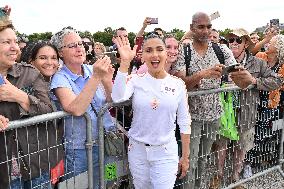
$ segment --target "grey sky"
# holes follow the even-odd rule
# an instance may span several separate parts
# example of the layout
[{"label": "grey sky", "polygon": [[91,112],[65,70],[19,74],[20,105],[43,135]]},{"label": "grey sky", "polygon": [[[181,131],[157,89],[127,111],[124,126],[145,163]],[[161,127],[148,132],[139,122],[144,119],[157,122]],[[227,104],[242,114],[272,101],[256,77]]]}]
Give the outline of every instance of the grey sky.
[{"label": "grey sky", "polygon": [[141,27],[144,19],[146,16],[159,18],[159,24],[150,26],[145,31],[151,31],[155,27],[160,27],[167,31],[176,28],[181,29],[185,31],[189,29],[192,15],[196,12],[201,11],[210,14],[219,10],[221,17],[212,22],[214,28],[219,29],[242,27],[251,32],[257,27],[265,25],[273,18],[279,18],[280,22],[284,22],[284,0],[278,0],[261,1],[257,0],[196,0],[192,1],[184,0],[167,1],[157,0],[103,0],[33,0],[1,0],[2,7],[7,4],[12,7],[11,17],[17,30],[22,33],[30,34],[36,32],[47,32],[45,31],[56,32],[66,26],[70,25],[79,30],[83,31],[87,30],[91,32],[101,31],[105,28],[109,26],[114,29],[123,26],[129,31],[137,33]]}]

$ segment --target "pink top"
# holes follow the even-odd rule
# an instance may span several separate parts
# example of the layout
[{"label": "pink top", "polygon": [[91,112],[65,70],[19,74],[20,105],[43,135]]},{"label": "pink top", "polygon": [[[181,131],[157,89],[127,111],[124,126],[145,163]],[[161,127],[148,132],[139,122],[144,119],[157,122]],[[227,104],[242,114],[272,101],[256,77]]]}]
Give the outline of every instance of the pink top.
[{"label": "pink top", "polygon": [[146,64],[145,63],[141,65],[137,71],[137,74],[143,74],[147,72],[148,70],[148,68]]}]

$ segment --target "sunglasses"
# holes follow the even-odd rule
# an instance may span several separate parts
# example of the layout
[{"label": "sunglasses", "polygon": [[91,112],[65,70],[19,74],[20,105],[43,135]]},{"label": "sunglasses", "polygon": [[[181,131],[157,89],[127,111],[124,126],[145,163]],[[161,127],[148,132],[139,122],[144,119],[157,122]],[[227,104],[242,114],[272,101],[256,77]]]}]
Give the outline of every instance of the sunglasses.
[{"label": "sunglasses", "polygon": [[230,38],[228,39],[229,43],[233,43],[235,41],[239,44],[241,44],[243,42],[242,38],[238,37],[236,38]]},{"label": "sunglasses", "polygon": [[62,46],[62,48],[65,48],[66,47],[70,49],[74,49],[78,47],[79,45],[79,47],[83,47],[83,42],[81,41],[72,43]]}]

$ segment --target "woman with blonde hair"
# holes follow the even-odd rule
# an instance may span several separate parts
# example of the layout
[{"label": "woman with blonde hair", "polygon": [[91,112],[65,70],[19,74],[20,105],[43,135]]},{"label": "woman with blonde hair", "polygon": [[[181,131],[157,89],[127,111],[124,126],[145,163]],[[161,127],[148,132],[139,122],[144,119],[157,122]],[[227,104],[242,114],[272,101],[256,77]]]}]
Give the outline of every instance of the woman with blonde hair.
[{"label": "woman with blonde hair", "polygon": [[95,55],[97,59],[103,57],[105,52],[106,52],[106,48],[103,43],[97,42],[95,42],[94,45],[94,49]]}]

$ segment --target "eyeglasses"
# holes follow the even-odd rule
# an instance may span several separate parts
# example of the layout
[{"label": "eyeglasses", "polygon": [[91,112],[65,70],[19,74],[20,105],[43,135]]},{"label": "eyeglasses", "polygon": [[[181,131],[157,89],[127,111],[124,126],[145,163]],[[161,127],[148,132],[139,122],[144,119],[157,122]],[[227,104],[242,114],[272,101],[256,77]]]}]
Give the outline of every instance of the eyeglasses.
[{"label": "eyeglasses", "polygon": [[236,37],[238,38],[230,38],[228,39],[229,43],[233,43],[235,41],[239,44],[241,44],[243,40],[242,39],[241,37]]},{"label": "eyeglasses", "polygon": [[83,46],[83,42],[81,41],[77,42],[76,42],[65,45],[60,48],[65,48],[66,47],[70,49],[74,49],[78,47],[78,46],[82,48]]}]

